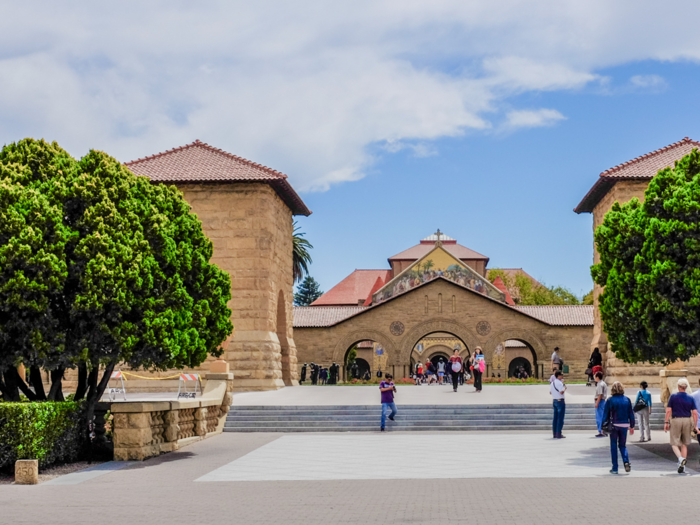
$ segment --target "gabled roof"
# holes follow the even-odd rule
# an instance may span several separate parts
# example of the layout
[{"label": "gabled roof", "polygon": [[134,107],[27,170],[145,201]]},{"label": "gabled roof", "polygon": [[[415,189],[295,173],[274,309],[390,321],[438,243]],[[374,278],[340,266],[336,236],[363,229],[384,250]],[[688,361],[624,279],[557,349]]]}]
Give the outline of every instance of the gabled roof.
[{"label": "gabled roof", "polygon": [[197,140],[192,143],[160,153],[125,163],[128,168],[135,174],[149,177],[153,182],[179,184],[186,183],[260,182],[269,184],[289,207],[294,215],[311,215],[310,211],[289,183],[285,174],[214,147]]},{"label": "gabled roof", "polygon": [[600,201],[610,190],[618,180],[645,180],[653,178],[660,170],[674,165],[675,161],[679,160],[696,148],[700,148],[700,143],[686,137],[680,141],[669,145],[608,169],[600,174],[599,178],[590,190],[574,210],[577,213],[590,213]]},{"label": "gabled roof", "polygon": [[504,293],[505,297],[505,301],[509,306],[514,306],[515,304],[508,290],[500,276],[497,276],[493,283],[494,286]]},{"label": "gabled roof", "polygon": [[380,277],[383,283],[390,279],[391,270],[356,270],[310,305],[314,307],[319,306],[357,306],[360,300],[365,300]]},{"label": "gabled roof", "polygon": [[[477,272],[447,250],[445,245],[441,245],[430,243],[428,252],[386,283],[378,292],[374,294],[372,300],[373,304],[404,293],[415,287],[419,282],[423,284],[433,279],[437,276],[448,275],[454,271],[460,274],[450,276],[449,282],[453,278],[458,279],[460,275],[466,279],[471,279],[471,285],[478,289],[483,287],[486,295],[498,301],[505,302],[505,294]],[[421,267],[424,260],[432,265],[433,261],[437,256],[438,262],[429,269]]]},{"label": "gabled roof", "polygon": [[[438,236],[434,234],[421,240],[419,244],[405,250],[389,258],[388,261],[397,260],[416,260],[422,257],[431,251],[435,246]],[[480,259],[488,261],[489,258],[457,243],[455,239],[441,234],[440,239],[445,250],[458,259],[463,260],[478,260]]]}]

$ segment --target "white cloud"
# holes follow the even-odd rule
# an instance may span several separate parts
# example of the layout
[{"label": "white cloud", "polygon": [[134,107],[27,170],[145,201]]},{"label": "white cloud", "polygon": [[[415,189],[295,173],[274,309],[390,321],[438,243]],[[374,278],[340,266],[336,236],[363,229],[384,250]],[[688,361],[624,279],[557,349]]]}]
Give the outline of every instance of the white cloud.
[{"label": "white cloud", "polygon": [[[378,146],[409,148],[417,155],[434,154],[433,140],[492,129],[492,122],[505,120],[510,129],[547,125],[564,118],[554,109],[514,109],[509,97],[525,92],[579,89],[591,83],[605,83],[598,70],[632,61],[700,59],[700,37],[692,23],[700,12],[697,2],[672,2],[675,8],[659,11],[651,0],[625,1],[498,0],[467,2],[460,0],[356,0],[352,2],[222,1],[125,1],[113,4],[26,1],[4,5],[0,25],[0,142],[8,142],[27,136],[53,138],[77,156],[95,146],[126,161],[199,139],[286,172],[299,190],[325,190],[332,184],[360,179],[371,164]],[[658,90],[662,84],[648,76],[635,76],[629,83],[639,89]]]},{"label": "white cloud", "polygon": [[666,81],[663,77],[656,75],[635,75],[630,78],[630,83],[632,87],[638,90],[653,92],[661,92],[667,89],[668,85]]},{"label": "white cloud", "polygon": [[519,128],[541,127],[550,126],[566,118],[558,111],[551,109],[543,109],[533,110],[517,110],[511,111],[506,114],[506,120],[503,128],[511,130]]}]

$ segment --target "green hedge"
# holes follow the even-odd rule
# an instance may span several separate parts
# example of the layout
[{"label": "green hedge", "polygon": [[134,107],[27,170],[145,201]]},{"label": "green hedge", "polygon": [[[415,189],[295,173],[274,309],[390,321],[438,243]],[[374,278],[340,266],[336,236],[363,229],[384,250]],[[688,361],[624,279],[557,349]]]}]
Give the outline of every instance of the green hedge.
[{"label": "green hedge", "polygon": [[59,402],[0,403],[0,469],[5,469],[14,465],[17,459],[38,459],[40,467],[45,467],[54,463],[75,461],[84,449],[85,435],[85,417],[83,403],[67,401]]}]

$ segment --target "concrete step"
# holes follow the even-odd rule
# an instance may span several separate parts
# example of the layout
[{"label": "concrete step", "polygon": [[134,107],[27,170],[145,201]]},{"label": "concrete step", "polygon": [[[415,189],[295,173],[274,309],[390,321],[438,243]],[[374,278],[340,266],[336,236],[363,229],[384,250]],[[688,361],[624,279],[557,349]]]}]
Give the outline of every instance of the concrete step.
[{"label": "concrete step", "polygon": [[[551,431],[552,410],[550,405],[398,405],[399,413],[389,427],[396,431],[423,431],[534,430],[547,432]],[[231,407],[224,428],[226,432],[318,432],[377,431],[382,409],[379,405],[355,406],[263,406]],[[571,430],[596,430],[595,409],[590,404],[569,404],[567,408],[565,428]],[[651,429],[659,430],[663,428],[664,406],[655,406],[650,417]]]}]

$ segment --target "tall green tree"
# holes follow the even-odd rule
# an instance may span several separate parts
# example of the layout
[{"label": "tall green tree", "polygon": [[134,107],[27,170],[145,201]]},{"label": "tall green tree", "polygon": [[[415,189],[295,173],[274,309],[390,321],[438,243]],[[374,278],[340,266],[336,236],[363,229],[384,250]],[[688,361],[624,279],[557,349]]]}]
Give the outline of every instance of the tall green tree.
[{"label": "tall green tree", "polygon": [[294,282],[299,282],[306,275],[308,275],[308,266],[312,263],[312,259],[310,255],[310,250],[314,248],[309,241],[303,237],[306,234],[302,232],[298,233],[299,228],[296,221],[293,224],[293,271]]},{"label": "tall green tree", "polygon": [[[61,399],[61,378],[65,369],[78,367],[80,379],[76,398],[87,397],[89,412],[105,390],[112,371],[118,363],[150,369],[195,367],[210,355],[220,355],[220,345],[233,330],[227,304],[230,299],[230,277],[210,262],[213,247],[180,192],[173,186],[153,185],[146,177],[138,177],[114,159],[101,152],[92,151],[77,163],[55,143],[26,139],[0,150],[0,212],[4,220],[0,221],[0,365],[5,376],[13,377],[14,366],[21,362],[33,370],[50,369],[53,380],[48,399]],[[5,383],[3,396],[13,398],[11,390]]]},{"label": "tall green tree", "polygon": [[606,333],[618,358],[628,362],[647,362],[667,364],[677,360],[686,360],[700,353],[700,153],[695,150],[675,163],[674,167],[661,170],[649,183],[643,204],[636,198],[625,204],[615,203],[595,233],[595,240],[600,256],[600,263],[592,267],[592,275],[596,283],[605,287],[599,298],[599,306]]},{"label": "tall green tree", "polygon": [[308,275],[300,285],[299,285],[297,293],[294,294],[294,304],[297,306],[308,306],[321,296],[324,292],[320,290],[320,286],[314,278]]}]

